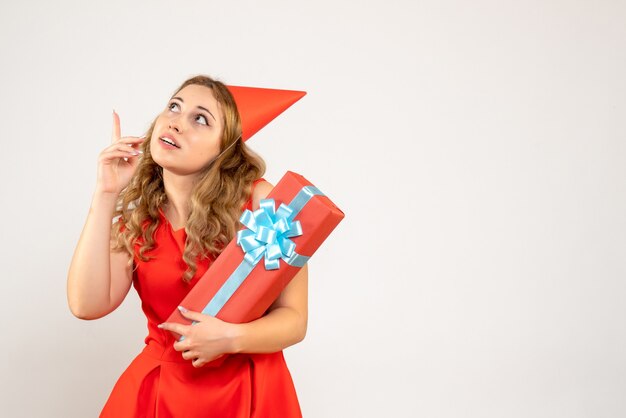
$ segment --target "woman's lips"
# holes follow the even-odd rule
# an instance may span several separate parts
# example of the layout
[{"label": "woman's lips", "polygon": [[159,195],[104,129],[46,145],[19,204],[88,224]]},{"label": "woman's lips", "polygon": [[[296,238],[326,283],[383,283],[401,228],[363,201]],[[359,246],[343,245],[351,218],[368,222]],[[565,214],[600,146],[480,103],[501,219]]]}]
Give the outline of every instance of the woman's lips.
[{"label": "woman's lips", "polygon": [[161,138],[159,138],[159,142],[164,148],[169,149],[178,149],[179,147],[173,145],[167,142],[166,142]]}]

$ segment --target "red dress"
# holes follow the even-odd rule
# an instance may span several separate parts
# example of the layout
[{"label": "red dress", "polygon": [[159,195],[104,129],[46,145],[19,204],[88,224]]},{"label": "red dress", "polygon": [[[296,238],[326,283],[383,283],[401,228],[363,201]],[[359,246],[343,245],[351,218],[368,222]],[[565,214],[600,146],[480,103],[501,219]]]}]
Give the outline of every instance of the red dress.
[{"label": "red dress", "polygon": [[[100,418],[239,418],[248,417],[261,418],[278,417],[283,418],[302,417],[296,391],[282,351],[271,353],[249,353],[227,354],[224,362],[218,367],[194,367],[190,360],[182,359],[182,353],[173,349],[175,339],[169,331],[158,329],[157,325],[165,321],[208,268],[212,260],[197,260],[198,270],[189,285],[181,280],[181,276],[186,269],[182,256],[186,235],[184,228],[175,231],[160,210],[161,221],[155,233],[156,247],[145,254],[157,257],[145,263],[134,256],[137,268],[133,274],[133,284],[142,302],[142,308],[148,320],[148,335],[145,339],[145,347],[120,376],[100,414]],[[252,201],[248,200],[245,208],[252,210]]]}]

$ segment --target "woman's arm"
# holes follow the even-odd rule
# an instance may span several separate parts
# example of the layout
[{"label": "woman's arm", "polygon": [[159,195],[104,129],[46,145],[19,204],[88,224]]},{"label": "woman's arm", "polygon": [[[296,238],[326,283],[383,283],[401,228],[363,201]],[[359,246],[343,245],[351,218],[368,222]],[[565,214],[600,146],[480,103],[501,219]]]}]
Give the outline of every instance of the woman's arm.
[{"label": "woman's arm", "polygon": [[173,345],[174,349],[182,352],[182,358],[192,360],[193,367],[200,367],[207,363],[228,353],[269,353],[279,351],[302,340],[306,334],[307,322],[307,300],[308,268],[305,264],[270,307],[266,315],[256,320],[242,324],[226,322],[213,316],[181,308],[182,315],[190,320],[195,321],[195,325],[185,325],[173,322],[167,322],[157,325],[162,329],[172,331],[186,337],[182,341],[176,341]]},{"label": "woman's arm", "polygon": [[279,351],[303,340],[306,334],[308,314],[308,265],[305,264],[283,291],[279,297],[272,305],[268,314],[256,320],[242,324],[236,324],[236,330],[233,342],[233,352],[240,353],[267,353]]},{"label": "woman's arm", "polygon": [[81,319],[96,319],[106,315],[119,306],[130,288],[132,281],[131,268],[127,265],[129,257],[125,252],[114,252],[110,251],[111,227],[111,221],[118,195],[96,191],[94,194],[88,216],[74,253],[68,273],[67,286],[67,294],[69,307],[73,315]]},{"label": "woman's arm", "polygon": [[110,248],[112,219],[120,192],[128,185],[138,165],[138,159],[141,152],[133,147],[144,142],[144,137],[121,137],[119,116],[113,111],[113,121],[112,144],[103,150],[98,156],[98,174],[96,190],[93,196],[88,216],[72,259],[67,278],[67,297],[70,310],[77,317],[83,319],[96,319],[109,313],[119,306],[128,292],[132,281],[131,269],[128,265],[130,257],[125,251],[112,252]]}]

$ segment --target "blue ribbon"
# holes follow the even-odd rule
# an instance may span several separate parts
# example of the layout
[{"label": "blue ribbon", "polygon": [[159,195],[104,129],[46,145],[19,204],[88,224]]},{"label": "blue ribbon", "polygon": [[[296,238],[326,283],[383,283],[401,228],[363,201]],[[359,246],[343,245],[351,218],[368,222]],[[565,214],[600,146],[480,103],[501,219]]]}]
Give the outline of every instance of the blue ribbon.
[{"label": "blue ribbon", "polygon": [[[235,292],[263,257],[266,270],[280,269],[280,259],[291,266],[303,267],[310,257],[295,253],[295,243],[288,238],[302,235],[303,231],[299,221],[292,221],[314,195],[325,196],[316,186],[309,185],[303,187],[287,206],[283,202],[276,211],[274,199],[261,199],[259,209],[253,212],[246,209],[239,220],[247,228],[237,232],[237,243],[244,252],[244,259],[224,283],[202,311],[203,314],[215,316]],[[179,341],[183,340],[185,336],[181,336]]]}]

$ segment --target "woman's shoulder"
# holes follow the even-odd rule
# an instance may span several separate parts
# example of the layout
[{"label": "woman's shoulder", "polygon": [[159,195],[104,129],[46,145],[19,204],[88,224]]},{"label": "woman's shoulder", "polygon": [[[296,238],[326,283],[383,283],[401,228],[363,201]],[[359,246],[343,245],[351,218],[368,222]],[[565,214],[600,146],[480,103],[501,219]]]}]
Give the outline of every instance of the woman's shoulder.
[{"label": "woman's shoulder", "polygon": [[266,198],[273,188],[275,186],[263,178],[261,178],[254,181],[253,185],[252,196],[252,211],[258,209],[260,200]]},{"label": "woman's shoulder", "polygon": [[[113,224],[119,224],[119,232],[124,233],[127,229],[127,223],[131,216],[134,209],[130,209],[126,214],[127,221],[123,215],[119,215],[113,219]],[[141,221],[141,230],[143,231],[153,222],[150,218],[146,218]],[[161,207],[158,207],[157,210],[158,210],[160,223],[163,223],[166,219],[163,211]]]}]

